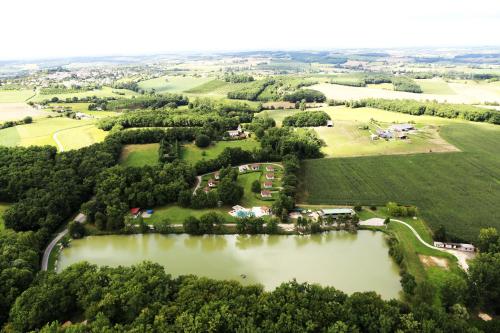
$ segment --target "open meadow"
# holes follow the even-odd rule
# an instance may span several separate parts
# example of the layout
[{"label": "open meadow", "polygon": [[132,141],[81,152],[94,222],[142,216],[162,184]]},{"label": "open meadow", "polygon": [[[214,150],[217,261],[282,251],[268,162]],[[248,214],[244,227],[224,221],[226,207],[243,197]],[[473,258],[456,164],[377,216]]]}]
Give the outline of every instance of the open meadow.
[{"label": "open meadow", "polygon": [[38,119],[30,124],[20,125],[0,130],[0,145],[13,147],[14,146],[49,145],[60,147],[54,139],[54,135],[64,149],[76,149],[104,140],[105,132],[96,128],[94,120],[77,120],[64,117],[58,117],[56,118],[48,118]]},{"label": "open meadow", "polygon": [[231,148],[240,147],[241,149],[251,151],[259,147],[259,143],[253,139],[244,139],[246,140],[241,140],[223,141],[213,142],[209,147],[205,148],[200,148],[193,144],[184,144],[181,149],[182,159],[193,164],[203,159],[207,160],[215,158],[226,148]]},{"label": "open meadow", "polygon": [[480,228],[491,226],[499,227],[497,208],[500,201],[500,149],[497,144],[500,140],[500,129],[494,125],[467,123],[451,123],[441,128],[440,133],[443,138],[461,150],[457,152],[434,154],[422,154],[321,159],[304,161],[301,168],[299,201],[312,204],[344,204],[385,205],[388,201],[416,205],[419,209],[420,216],[426,220],[434,230],[441,225],[445,226],[449,233],[466,240],[474,240]]},{"label": "open meadow", "polygon": [[147,165],[154,165],[158,164],[158,159],[159,143],[152,143],[150,144],[131,144],[123,146],[122,153],[120,159],[120,163],[124,165],[124,166],[139,167]]},{"label": "open meadow", "polygon": [[180,93],[193,88],[203,84],[213,79],[206,77],[184,76],[163,76],[161,77],[152,79],[139,82],[138,84],[140,88],[150,92],[153,88],[157,93]]},{"label": "open meadow", "polygon": [[29,116],[33,118],[38,118],[50,115],[51,113],[47,111],[34,108],[25,103],[0,103],[0,122],[10,121],[21,120],[26,117]]}]

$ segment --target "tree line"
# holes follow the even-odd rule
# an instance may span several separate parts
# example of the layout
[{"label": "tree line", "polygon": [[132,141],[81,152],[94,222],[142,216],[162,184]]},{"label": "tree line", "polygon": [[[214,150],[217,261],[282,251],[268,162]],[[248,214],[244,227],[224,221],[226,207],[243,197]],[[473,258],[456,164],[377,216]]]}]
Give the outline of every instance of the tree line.
[{"label": "tree line", "polygon": [[301,127],[312,127],[323,126],[327,125],[328,120],[332,120],[329,115],[323,111],[310,111],[306,112],[298,112],[292,115],[285,117],[282,122],[282,126]]}]

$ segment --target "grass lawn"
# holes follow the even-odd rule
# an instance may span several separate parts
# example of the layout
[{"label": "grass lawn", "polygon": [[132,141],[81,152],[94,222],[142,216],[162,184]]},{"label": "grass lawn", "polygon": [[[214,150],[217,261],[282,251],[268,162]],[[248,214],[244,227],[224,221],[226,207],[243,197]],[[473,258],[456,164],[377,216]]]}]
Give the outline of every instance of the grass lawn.
[{"label": "grass lawn", "polygon": [[261,200],[260,193],[256,194],[251,191],[251,185],[255,180],[259,180],[260,183],[264,182],[264,178],[263,173],[259,172],[253,172],[249,173],[241,174],[238,176],[237,183],[240,184],[244,189],[244,194],[240,202],[241,206],[248,208],[256,206],[271,206],[274,200]]},{"label": "grass lawn", "polygon": [[214,208],[204,209],[196,209],[186,208],[175,205],[170,205],[154,209],[154,212],[151,218],[145,219],[145,222],[149,224],[154,224],[167,218],[171,224],[182,224],[185,219],[190,216],[194,216],[198,218],[207,213],[212,212],[216,212],[222,214],[228,223],[235,222],[235,218],[228,214],[231,208],[229,207]]},{"label": "grass lawn", "polygon": [[434,230],[440,225],[444,225],[449,233],[465,240],[475,240],[480,228],[489,226],[500,227],[497,208],[500,201],[500,156],[498,146],[500,139],[500,128],[494,125],[469,123],[454,123],[442,127],[440,132],[444,139],[458,147],[462,152],[435,154],[424,154],[380,156],[308,160],[304,161],[300,177],[299,202],[313,204],[345,204],[384,205],[389,201],[417,205],[421,215]]},{"label": "grass lawn", "polygon": [[9,207],[9,204],[0,202],[0,232],[5,229],[4,221],[3,218],[3,214],[5,210]]},{"label": "grass lawn", "polygon": [[120,163],[126,166],[138,167],[146,165],[156,165],[158,162],[158,157],[159,143],[152,143],[150,144],[136,144],[126,145],[123,147],[122,154],[120,159]]},{"label": "grass lawn", "polygon": [[[91,142],[88,135],[83,129],[89,127],[95,126],[93,120],[77,120],[64,117],[58,117],[56,118],[49,118],[37,119],[31,124],[22,125],[0,130],[0,145],[9,146],[51,145],[56,147],[56,143],[53,139],[53,135],[58,131],[62,131],[58,135],[60,140],[65,148],[67,143],[71,148],[79,148],[91,143],[94,143],[103,138],[95,133],[94,139],[97,141]],[[63,135],[63,130],[75,128],[72,136],[67,136]]]},{"label": "grass lawn", "polygon": [[245,150],[251,151],[255,148],[259,148],[260,143],[251,138],[243,140],[221,141],[215,142],[207,148],[200,148],[193,144],[184,144],[182,147],[182,159],[194,164],[200,160],[206,159],[207,160],[215,158],[226,148],[229,147],[233,148],[235,147],[239,147]]},{"label": "grass lawn", "polygon": [[158,93],[180,93],[205,83],[213,79],[205,77],[183,76],[164,76],[158,78],[142,81],[138,83],[139,87],[145,90],[149,91],[153,89]]},{"label": "grass lawn", "polygon": [[[73,93],[51,94],[47,95],[43,94],[38,94],[30,100],[37,102],[43,101],[48,99],[49,100],[53,98],[53,97],[57,97],[64,100],[67,98],[79,97],[78,98],[95,96],[100,97],[108,97],[125,98],[129,98],[133,96],[138,96],[139,94],[133,91],[125,89],[116,89],[109,87],[103,87],[100,89]],[[124,95],[119,94],[115,92],[123,93]]]},{"label": "grass lawn", "polygon": [[34,93],[33,90],[29,89],[24,89],[20,90],[0,90],[0,103],[17,103],[24,102],[31,98],[31,97],[35,95],[35,91]]}]

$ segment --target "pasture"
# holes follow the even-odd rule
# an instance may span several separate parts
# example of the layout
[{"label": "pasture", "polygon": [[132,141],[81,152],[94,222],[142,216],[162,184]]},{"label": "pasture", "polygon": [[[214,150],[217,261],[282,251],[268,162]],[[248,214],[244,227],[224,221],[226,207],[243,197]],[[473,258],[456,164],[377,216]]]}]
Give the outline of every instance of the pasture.
[{"label": "pasture", "polygon": [[465,240],[474,240],[477,236],[480,228],[491,226],[500,227],[497,209],[500,198],[500,151],[498,144],[500,137],[500,127],[492,125],[456,122],[442,127],[440,132],[443,138],[461,150],[461,152],[444,153],[341,158],[309,160],[304,161],[301,169],[299,197],[300,202],[312,204],[344,204],[385,205],[388,201],[416,205],[420,216],[427,221],[434,230],[442,224],[450,234]]},{"label": "pasture", "polygon": [[180,93],[205,83],[211,80],[211,78],[204,77],[184,76],[165,76],[156,78],[139,82],[138,84],[140,88],[150,92],[153,88],[157,93]]},{"label": "pasture", "polygon": [[23,89],[19,90],[0,90],[0,103],[20,103],[25,102],[35,95],[34,91],[30,89]]},{"label": "pasture", "polygon": [[184,144],[181,149],[182,159],[194,164],[199,161],[204,159],[207,160],[215,158],[226,148],[233,148],[238,147],[242,149],[251,151],[254,149],[259,148],[259,144],[256,140],[252,139],[244,139],[246,140],[241,140],[223,141],[213,142],[209,147],[205,148],[200,148],[193,144]]},{"label": "pasture", "polygon": [[148,165],[154,165],[158,164],[158,157],[159,143],[152,143],[150,144],[135,144],[125,145],[122,150],[120,161],[124,166],[137,167]]},{"label": "pasture", "polygon": [[[0,145],[7,146],[19,146],[42,145],[48,145],[57,146],[54,136],[57,132],[57,138],[65,149],[76,149],[101,141],[106,133],[96,128],[93,120],[77,120],[64,117],[58,117],[56,118],[49,118],[37,119],[31,124],[26,124],[0,130]],[[68,134],[64,133],[67,130],[71,130]]]}]

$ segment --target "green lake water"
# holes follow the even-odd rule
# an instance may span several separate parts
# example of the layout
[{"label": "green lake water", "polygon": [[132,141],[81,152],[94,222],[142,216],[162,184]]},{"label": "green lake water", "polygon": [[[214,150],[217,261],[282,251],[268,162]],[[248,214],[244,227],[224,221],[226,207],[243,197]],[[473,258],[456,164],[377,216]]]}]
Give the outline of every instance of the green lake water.
[{"label": "green lake water", "polygon": [[208,235],[202,236],[149,234],[143,235],[125,235],[93,236],[73,241],[70,247],[63,250],[58,261],[58,271],[74,263],[85,260],[93,264],[113,266],[135,264],[145,260],[159,263],[165,267],[166,271],[174,276],[192,274],[218,279],[233,279],[245,284],[260,283],[268,290],[272,290],[282,282],[295,279],[300,282],[307,282],[333,286],[348,293],[374,290],[387,299],[397,297],[400,290],[398,267],[389,256],[383,233],[363,230],[354,235],[344,232],[332,232],[305,236],[293,235]]}]

